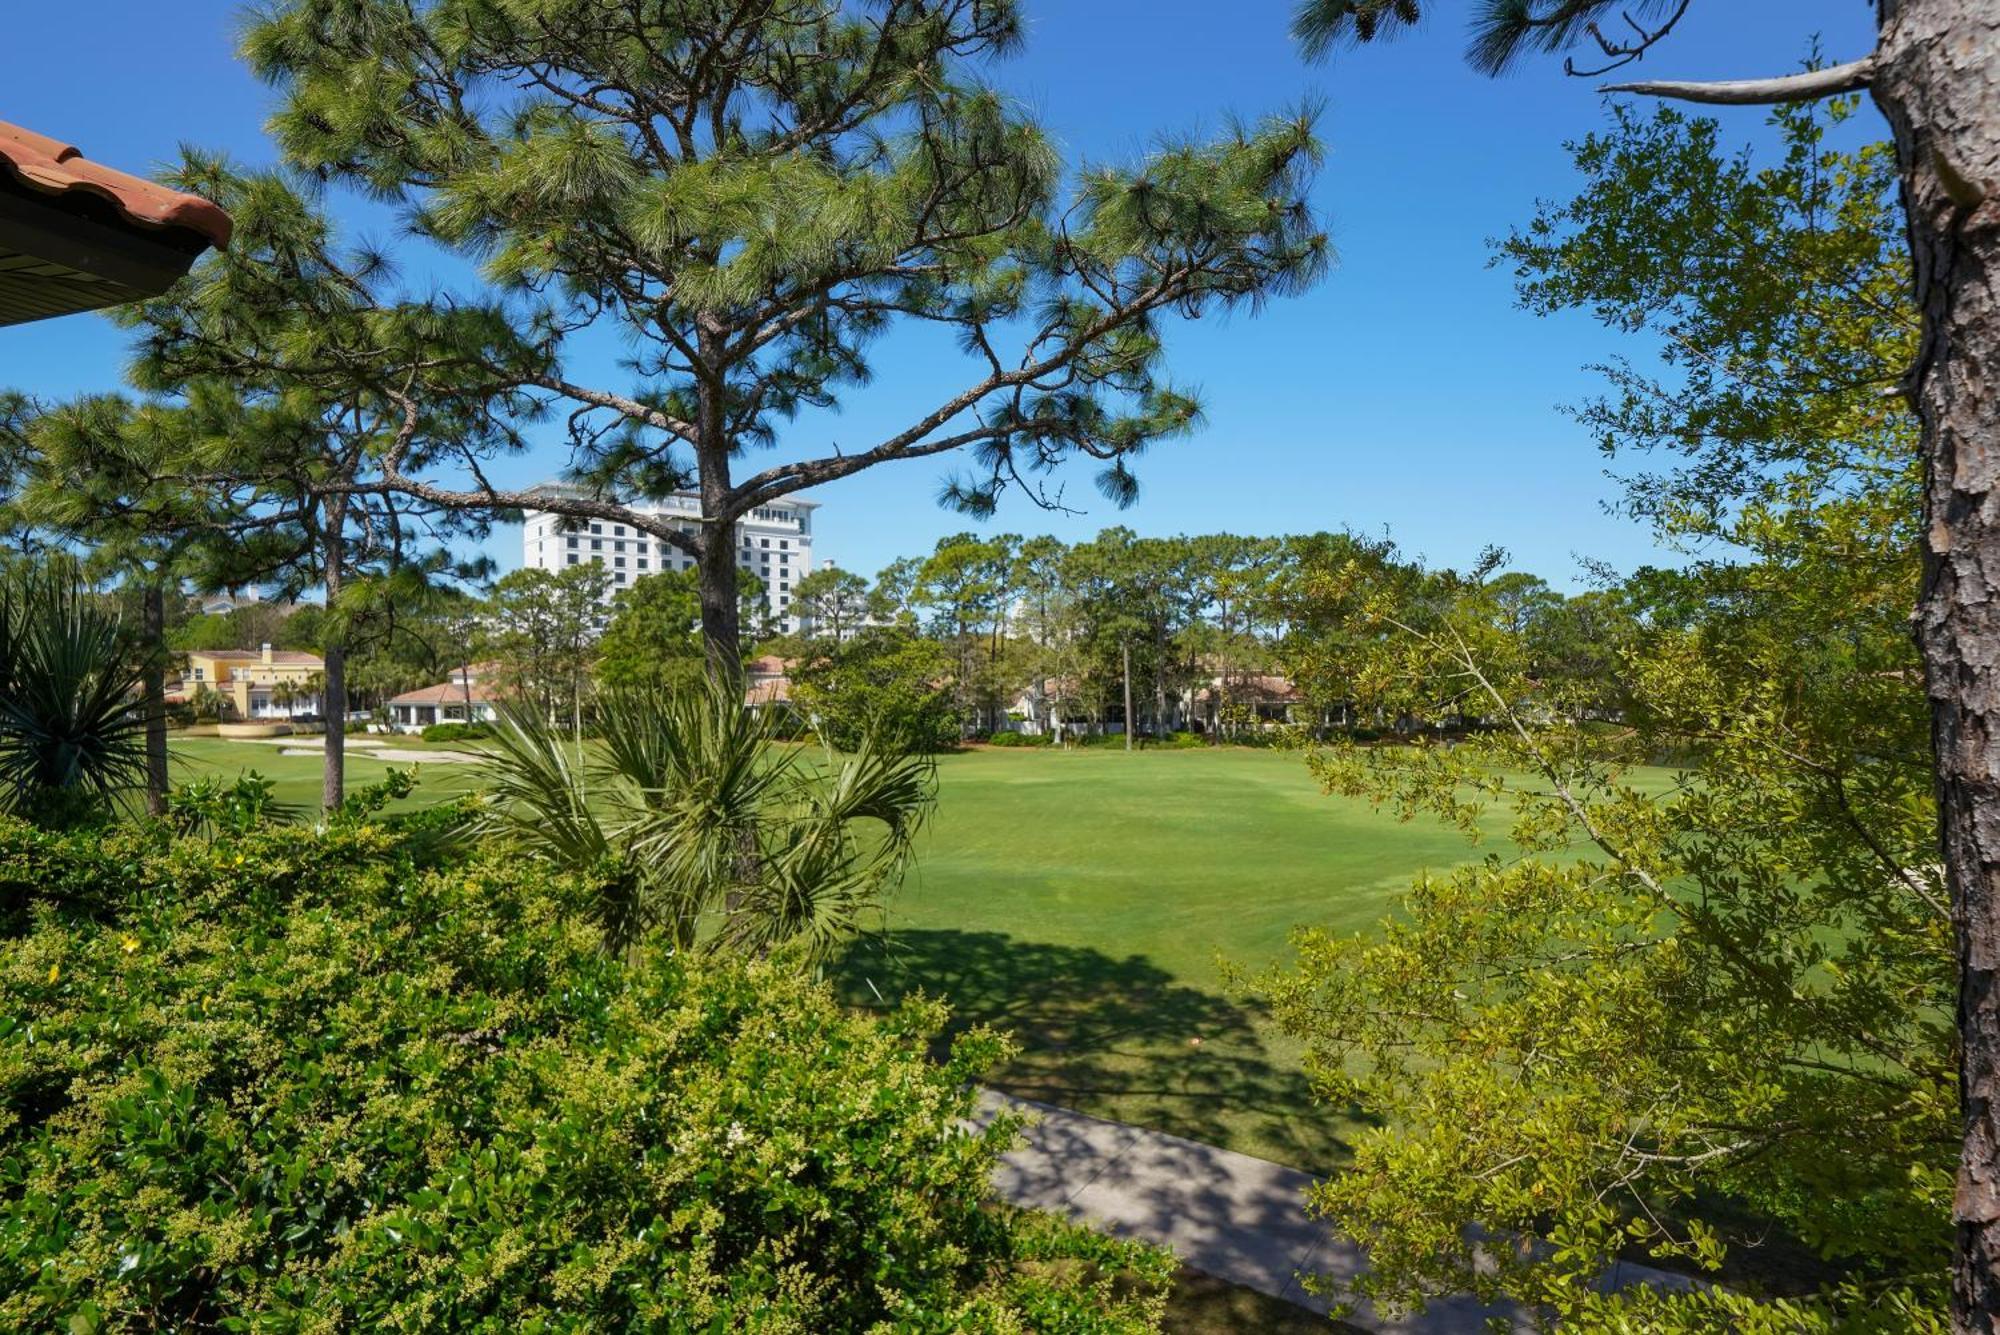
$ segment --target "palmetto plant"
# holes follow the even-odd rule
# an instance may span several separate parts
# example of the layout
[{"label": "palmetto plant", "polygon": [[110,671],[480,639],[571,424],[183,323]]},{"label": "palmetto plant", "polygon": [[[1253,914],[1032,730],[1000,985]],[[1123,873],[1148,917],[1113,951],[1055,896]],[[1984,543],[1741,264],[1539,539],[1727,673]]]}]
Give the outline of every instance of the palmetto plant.
[{"label": "palmetto plant", "polygon": [[10,573],[0,581],[0,809],[44,823],[65,824],[106,809],[120,796],[143,786],[145,779],[144,720],[137,701],[142,669],[115,611],[94,595],[68,563],[52,562]]},{"label": "palmetto plant", "polygon": [[848,756],[802,752],[775,743],[773,722],[717,687],[697,686],[608,692],[598,702],[603,743],[580,748],[526,702],[502,703],[484,807],[471,832],[596,879],[606,942],[619,949],[650,928],[661,927],[684,949],[730,949],[759,953],[793,942],[818,958],[899,882],[933,795],[933,766],[925,759],[890,754],[868,744]]}]

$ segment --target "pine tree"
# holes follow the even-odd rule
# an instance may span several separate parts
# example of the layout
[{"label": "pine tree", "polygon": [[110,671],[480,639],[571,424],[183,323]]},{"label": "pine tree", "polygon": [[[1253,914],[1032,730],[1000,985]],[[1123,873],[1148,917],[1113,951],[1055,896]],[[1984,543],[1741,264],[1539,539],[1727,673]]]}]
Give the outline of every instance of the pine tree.
[{"label": "pine tree", "polygon": [[[249,26],[244,47],[253,67],[284,94],[272,128],[293,165],[401,202],[415,231],[475,257],[504,296],[529,311],[546,364],[497,372],[496,390],[536,393],[567,414],[578,495],[443,485],[394,457],[390,475],[406,494],[453,506],[539,508],[576,518],[614,518],[696,558],[711,671],[737,673],[740,637],[732,527],[756,507],[880,464],[968,451],[975,469],[947,483],[945,500],[976,513],[1075,455],[1099,462],[1099,486],[1121,503],[1134,496],[1133,458],[1197,421],[1198,402],[1164,376],[1161,322],[1296,291],[1319,274],[1328,253],[1303,197],[1318,154],[1310,114],[1238,127],[1214,142],[1170,144],[1131,169],[1093,166],[1070,175],[1041,130],[979,77],[980,63],[1018,48],[1022,28],[1012,0],[889,0],[852,8],[819,0],[509,0],[278,0]],[[871,377],[870,345],[894,325],[929,326],[965,353],[967,371],[880,440],[777,446],[782,425],[804,410],[834,408]],[[621,386],[572,379],[579,338],[610,329],[628,341],[631,382]],[[698,532],[622,504],[692,487],[703,504]]]},{"label": "pine tree", "polygon": [[[506,322],[487,308],[398,305],[388,293],[387,265],[379,253],[342,247],[329,220],[277,173],[240,173],[220,159],[189,155],[172,184],[226,204],[237,224],[233,243],[160,298],[127,310],[125,319],[141,332],[130,379],[156,400],[139,407],[117,398],[81,402],[51,417],[58,427],[36,436],[68,522],[99,534],[189,535],[187,576],[203,589],[260,585],[289,598],[316,587],[326,601],[321,652],[326,661],[324,805],[333,810],[344,796],[345,661],[352,609],[369,581],[439,564],[433,541],[477,519],[409,500],[382,481],[383,461],[393,455],[421,466],[477,448],[519,447],[518,438],[497,420],[483,380],[490,365],[528,355]],[[478,391],[464,392],[468,366],[479,368]]]}]

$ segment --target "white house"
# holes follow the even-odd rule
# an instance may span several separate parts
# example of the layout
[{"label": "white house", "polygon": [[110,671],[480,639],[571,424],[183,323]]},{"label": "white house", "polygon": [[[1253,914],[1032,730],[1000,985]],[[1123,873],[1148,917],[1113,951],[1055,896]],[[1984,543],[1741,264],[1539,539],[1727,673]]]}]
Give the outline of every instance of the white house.
[{"label": "white house", "polygon": [[[695,563],[690,555],[630,525],[596,520],[576,521],[545,512],[530,511],[525,514],[522,563],[525,567],[555,570],[590,562],[609,568],[612,593],[651,573],[691,569]],[[800,627],[792,609],[792,586],[812,570],[812,513],[819,503],[785,497],[753,510],[735,525],[737,568],[757,575],[764,585],[766,611],[777,630],[794,634]],[[701,517],[699,497],[682,494],[657,502],[641,502],[630,507],[642,513],[669,517],[680,532],[696,533]],[[563,489],[552,483],[538,490],[553,492]]]},{"label": "white house", "polygon": [[490,664],[476,664],[453,672],[447,681],[400,694],[387,702],[393,729],[407,733],[417,733],[430,726],[441,723],[494,722],[498,716],[495,702],[499,691],[492,681],[496,669]]}]

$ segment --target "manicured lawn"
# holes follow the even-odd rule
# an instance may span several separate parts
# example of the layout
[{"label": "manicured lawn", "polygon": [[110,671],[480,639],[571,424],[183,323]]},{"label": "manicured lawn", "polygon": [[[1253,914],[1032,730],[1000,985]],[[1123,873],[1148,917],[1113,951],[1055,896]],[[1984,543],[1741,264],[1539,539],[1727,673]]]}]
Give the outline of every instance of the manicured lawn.
[{"label": "manicured lawn", "polygon": [[[1313,1169],[1337,1166],[1356,1118],[1314,1105],[1297,1070],[1296,1049],[1270,1033],[1256,1007],[1224,988],[1223,960],[1254,971],[1287,957],[1286,935],[1300,923],[1363,931],[1381,920],[1420,870],[1442,870],[1488,852],[1427,821],[1404,824],[1360,801],[1323,796],[1295,753],[1235,749],[1139,752],[981,749],[939,761],[940,803],[912,876],[889,907],[881,931],[857,942],[833,968],[834,983],[853,1004],[878,1007],[918,989],[951,1001],[955,1027],[984,1022],[1013,1032],[1022,1054],[992,1080],[1010,1092]],[[317,757],[286,757],[278,747],[188,738],[174,747],[190,770],[254,768],[275,779],[285,800],[315,807],[320,776]],[[423,765],[417,802],[443,800],[472,786],[470,766]],[[349,759],[351,784],[378,779],[385,767],[356,747]],[[1500,837],[1505,817],[1495,814],[1489,828]]]},{"label": "manicured lawn", "polygon": [[1428,823],[1403,824],[1361,802],[1323,796],[1296,753],[1236,749],[1144,752],[987,750],[947,757],[940,764],[941,800],[916,873],[890,907],[886,932],[851,948],[837,975],[845,996],[865,1005],[918,989],[950,999],[959,1023],[988,1023],[1012,1032],[1023,1051],[992,1083],[1017,1094],[1319,1170],[1339,1163],[1353,1119],[1312,1104],[1290,1045],[1268,1032],[1257,1009],[1223,987],[1223,960],[1254,970],[1286,957],[1288,932],[1306,922],[1360,931],[1378,922],[1420,869],[1442,869],[1478,855],[1461,837]]},{"label": "manicured lawn", "polygon": [[[323,769],[319,751],[324,739],[315,735],[282,739],[282,745],[204,737],[173,737],[170,742],[176,784],[213,772],[230,779],[251,770],[275,782],[278,800],[313,812],[319,809]],[[371,747],[351,745],[346,748],[346,772],[350,792],[382,779],[390,767],[418,770],[420,787],[397,807],[418,807],[451,799],[474,787],[470,765],[406,761],[385,762],[370,755]],[[416,738],[380,738],[385,747],[408,751],[443,750],[465,754],[474,749],[466,744],[431,747]],[[310,750],[310,755],[285,755],[288,750]]]}]

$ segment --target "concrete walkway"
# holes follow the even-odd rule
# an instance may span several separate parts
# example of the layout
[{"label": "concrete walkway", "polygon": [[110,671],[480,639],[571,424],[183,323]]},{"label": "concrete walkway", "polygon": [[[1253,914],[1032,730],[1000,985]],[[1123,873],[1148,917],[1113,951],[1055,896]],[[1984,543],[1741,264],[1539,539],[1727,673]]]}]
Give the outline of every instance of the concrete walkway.
[{"label": "concrete walkway", "polygon": [[[1324,1225],[1306,1218],[1302,1196],[1312,1176],[1264,1160],[990,1091],[982,1095],[980,1121],[1007,1107],[1031,1116],[1024,1145],[1004,1158],[994,1180],[1000,1195],[1014,1204],[1056,1212],[1116,1236],[1141,1239],[1171,1248],[1193,1270],[1324,1313],[1330,1299],[1304,1291],[1297,1276],[1307,1272],[1349,1281],[1367,1267],[1361,1247],[1329,1235]],[[1505,1317],[1509,1328],[1525,1332],[1534,1328],[1516,1309],[1487,1307],[1468,1297],[1432,1302],[1422,1314],[1391,1318],[1365,1307],[1344,1319],[1359,1329],[1408,1335],[1484,1335],[1493,1317]],[[1620,1263],[1603,1281],[1610,1289],[1637,1282],[1683,1287],[1693,1281],[1651,1268]]]}]

